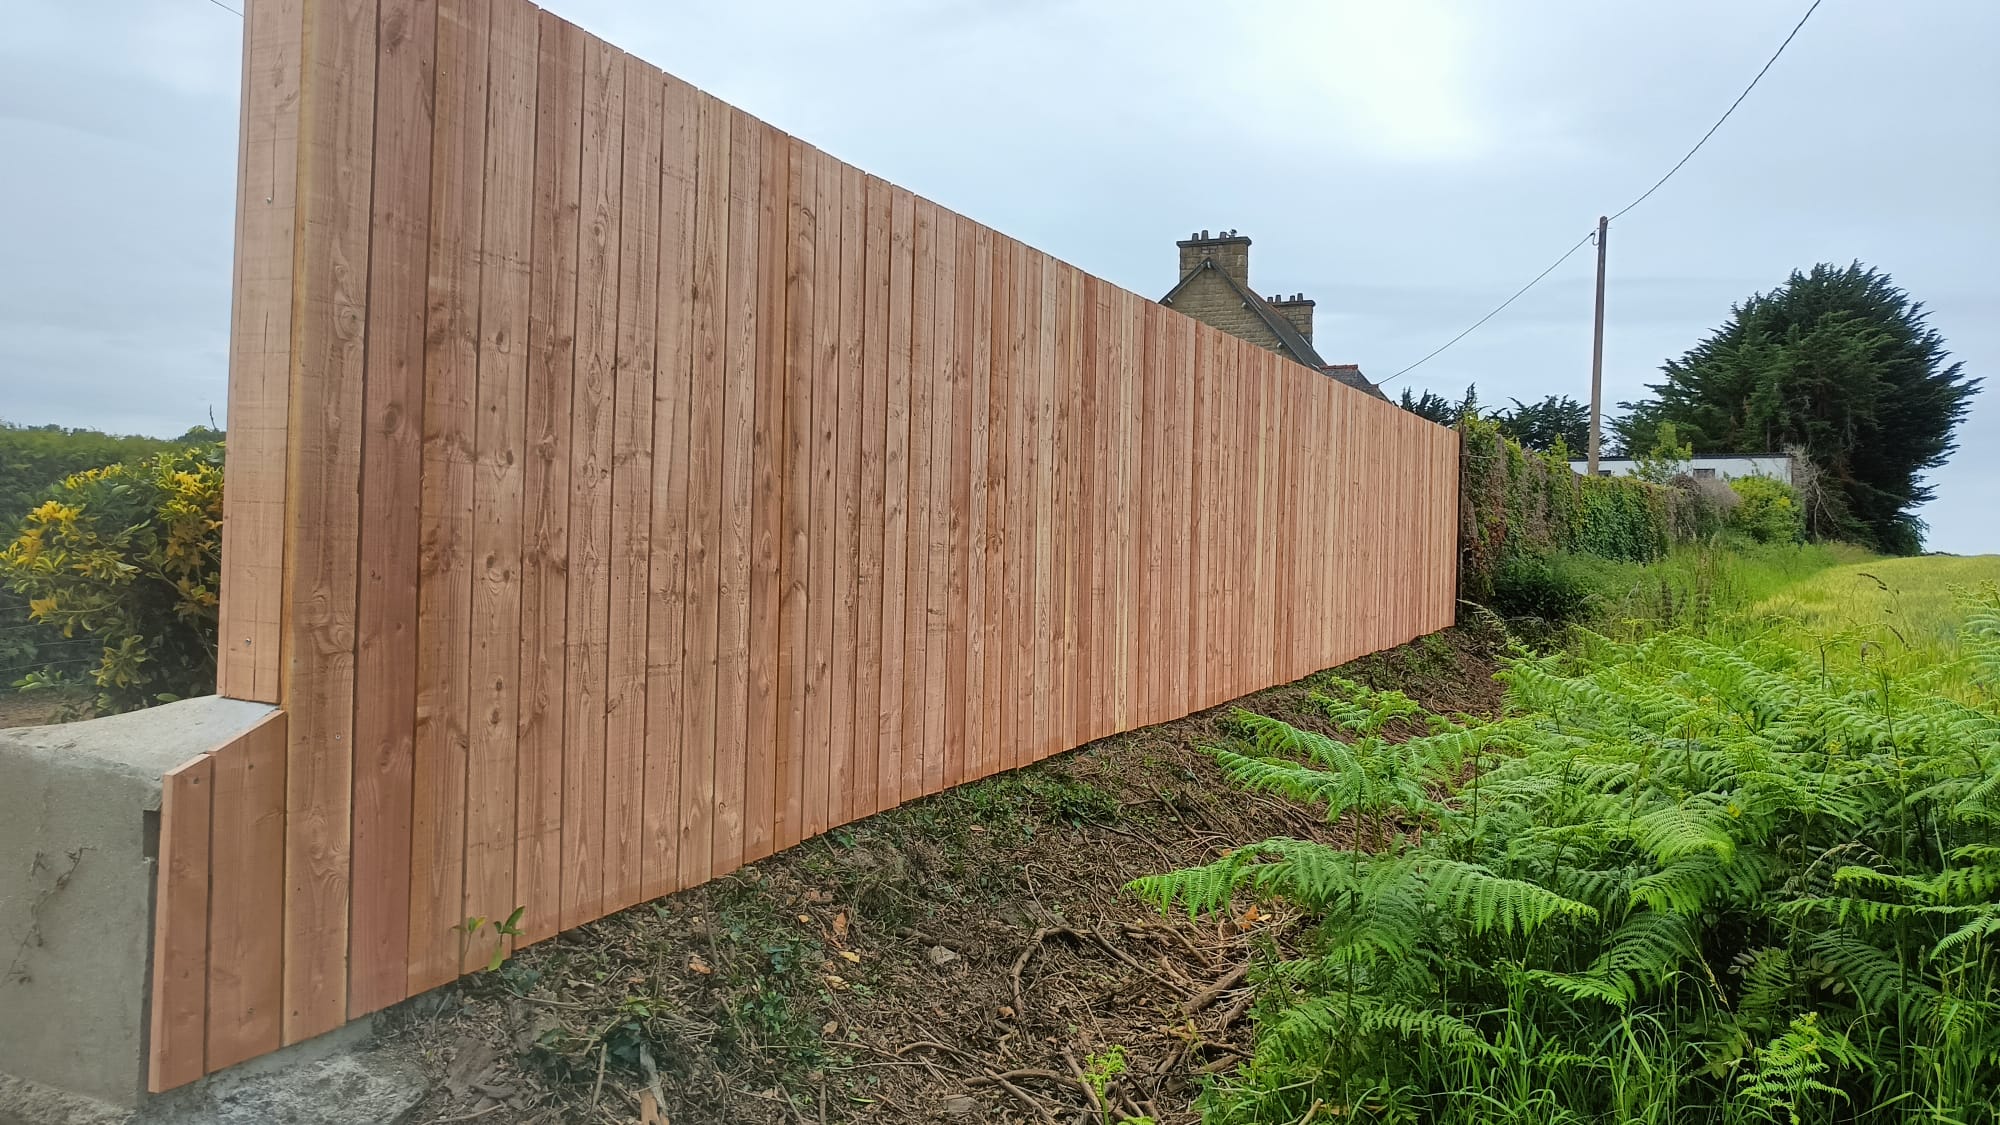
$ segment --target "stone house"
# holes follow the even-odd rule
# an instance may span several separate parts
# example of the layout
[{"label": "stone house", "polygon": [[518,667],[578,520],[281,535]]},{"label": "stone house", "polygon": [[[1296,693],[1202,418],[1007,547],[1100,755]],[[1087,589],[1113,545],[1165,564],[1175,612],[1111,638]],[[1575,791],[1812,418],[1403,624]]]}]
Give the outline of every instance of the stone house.
[{"label": "stone house", "polygon": [[1207,324],[1289,358],[1386,402],[1386,396],[1361,373],[1357,364],[1329,364],[1313,346],[1313,301],[1301,295],[1262,297],[1249,287],[1248,270],[1250,239],[1230,229],[1211,237],[1205,229],[1179,242],[1179,281],[1159,302]]}]

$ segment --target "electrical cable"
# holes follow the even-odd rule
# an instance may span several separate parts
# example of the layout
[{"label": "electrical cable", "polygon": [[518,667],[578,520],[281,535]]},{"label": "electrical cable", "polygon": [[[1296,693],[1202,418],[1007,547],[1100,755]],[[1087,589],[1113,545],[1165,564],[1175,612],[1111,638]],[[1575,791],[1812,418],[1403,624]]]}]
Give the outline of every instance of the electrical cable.
[{"label": "electrical cable", "polygon": [[[1632,210],[1653,194],[1689,162],[1743,103],[1789,46],[1824,0],[1813,0],[1805,12],[1751,81],[1695,145],[1656,182],[1628,204],[1608,217],[1614,221]],[[1594,228],[1552,264],[1486,315],[1433,351],[1378,383],[1379,388],[1427,362],[1482,326],[1545,278],[1585,244],[1591,241],[1595,234]]]}]

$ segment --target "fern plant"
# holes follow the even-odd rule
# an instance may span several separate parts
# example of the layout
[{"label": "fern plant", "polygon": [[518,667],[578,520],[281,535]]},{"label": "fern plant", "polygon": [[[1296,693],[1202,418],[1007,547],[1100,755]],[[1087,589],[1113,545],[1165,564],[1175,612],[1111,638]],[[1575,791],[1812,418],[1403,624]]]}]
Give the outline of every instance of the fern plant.
[{"label": "fern plant", "polygon": [[1754,640],[1730,645],[1672,632],[1629,644],[1593,636],[1578,654],[1516,658],[1503,672],[1509,711],[1494,722],[1428,715],[1405,697],[1335,680],[1311,698],[1341,738],[1242,711],[1217,757],[1237,782],[1314,805],[1356,828],[1352,850],[1288,838],[1246,845],[1212,864],[1138,880],[1132,889],[1161,908],[1220,913],[1246,900],[1284,901],[1313,920],[1306,949],[1261,967],[1255,1056],[1204,1094],[1209,1122],[1414,1121],[1993,1122],[2000,1072],[2000,838],[2000,600],[1989,594],[1969,611],[1959,650],[1976,690],[1943,694],[1920,669],[1833,671],[1795,650]]}]

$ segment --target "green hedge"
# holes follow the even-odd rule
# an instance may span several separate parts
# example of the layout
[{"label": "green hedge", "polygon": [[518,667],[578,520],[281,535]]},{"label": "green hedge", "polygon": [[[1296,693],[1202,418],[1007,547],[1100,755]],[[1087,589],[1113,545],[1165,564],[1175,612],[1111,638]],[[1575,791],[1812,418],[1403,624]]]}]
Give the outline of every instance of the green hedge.
[{"label": "green hedge", "polygon": [[1570,469],[1565,452],[1529,452],[1505,436],[1494,422],[1469,417],[1461,423],[1461,596],[1483,602],[1493,594],[1493,579],[1501,564],[1511,558],[1573,552],[1624,561],[1645,562],[1664,556],[1673,543],[1702,538],[1722,528],[1721,508],[1695,489],[1651,484],[1632,477],[1585,477]]}]

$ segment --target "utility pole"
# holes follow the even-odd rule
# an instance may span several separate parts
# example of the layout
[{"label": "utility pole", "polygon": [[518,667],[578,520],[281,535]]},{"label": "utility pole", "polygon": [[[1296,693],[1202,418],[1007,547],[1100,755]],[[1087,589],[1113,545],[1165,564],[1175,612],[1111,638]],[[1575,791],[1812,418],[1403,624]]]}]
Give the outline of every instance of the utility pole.
[{"label": "utility pole", "polygon": [[1594,477],[1598,474],[1602,407],[1601,395],[1605,297],[1607,217],[1600,216],[1596,236],[1597,260],[1594,327],[1592,357],[1590,411],[1587,458],[1587,475]]}]

